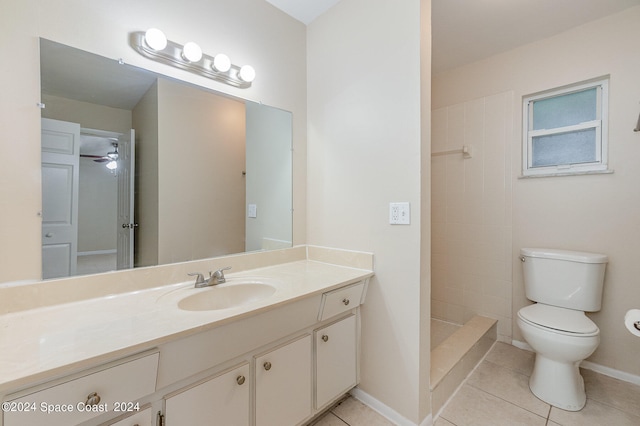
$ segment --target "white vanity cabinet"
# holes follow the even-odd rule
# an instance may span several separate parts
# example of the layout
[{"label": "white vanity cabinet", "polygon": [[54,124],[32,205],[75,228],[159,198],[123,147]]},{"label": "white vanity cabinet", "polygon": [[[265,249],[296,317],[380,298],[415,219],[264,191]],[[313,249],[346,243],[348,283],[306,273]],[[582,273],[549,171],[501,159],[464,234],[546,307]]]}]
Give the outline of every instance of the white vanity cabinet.
[{"label": "white vanity cabinet", "polygon": [[350,315],[345,318],[314,331],[315,359],[316,409],[319,409],[357,384],[357,340],[356,315]]},{"label": "white vanity cabinet", "polygon": [[[187,425],[238,426],[295,426],[307,422],[358,383],[359,331],[359,307],[364,299],[369,278],[344,280],[342,285],[324,286],[324,290],[305,293],[264,309],[227,319],[215,311],[210,316],[220,315],[220,319],[171,335],[130,346],[131,351],[145,350],[134,355],[121,351],[121,358],[90,368],[86,360],[70,363],[57,373],[53,369],[50,376],[35,377],[1,394],[4,412],[0,426],[183,426]],[[191,313],[179,312],[182,321],[191,321]],[[136,404],[129,411],[122,410],[132,403]],[[204,318],[208,313],[193,313]]]},{"label": "white vanity cabinet", "polygon": [[311,415],[311,393],[312,389],[311,378],[311,335],[306,335],[254,358],[255,370],[255,426],[292,425],[297,425]]},{"label": "white vanity cabinet", "polygon": [[180,390],[165,397],[165,418],[164,425],[169,426],[195,425],[228,426],[249,426],[250,404],[250,370],[248,362],[240,365],[215,376],[199,382],[185,389]]}]

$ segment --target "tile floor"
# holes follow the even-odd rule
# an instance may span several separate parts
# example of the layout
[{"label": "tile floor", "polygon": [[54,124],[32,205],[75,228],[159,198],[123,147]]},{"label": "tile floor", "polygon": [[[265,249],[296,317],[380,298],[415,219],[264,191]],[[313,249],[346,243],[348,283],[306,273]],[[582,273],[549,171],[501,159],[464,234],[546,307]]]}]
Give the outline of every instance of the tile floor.
[{"label": "tile floor", "polygon": [[[640,425],[640,387],[588,370],[581,370],[587,390],[587,403],[584,409],[578,412],[568,412],[552,407],[533,396],[528,387],[528,378],[533,368],[534,354],[507,344],[498,342],[443,409],[439,417],[434,421],[434,426],[481,426],[485,425],[498,426],[505,425],[574,426],[613,426]],[[393,424],[365,405],[350,397],[334,408],[314,423],[314,426],[385,426]]]}]

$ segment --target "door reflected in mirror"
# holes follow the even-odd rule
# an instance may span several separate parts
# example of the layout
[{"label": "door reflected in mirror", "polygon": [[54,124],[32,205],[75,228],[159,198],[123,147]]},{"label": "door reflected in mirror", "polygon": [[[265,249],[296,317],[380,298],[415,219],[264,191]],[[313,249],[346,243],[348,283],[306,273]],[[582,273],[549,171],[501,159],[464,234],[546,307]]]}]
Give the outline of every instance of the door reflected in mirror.
[{"label": "door reflected in mirror", "polygon": [[43,279],[194,260],[242,252],[290,247],[292,238],[292,120],[290,112],[228,96],[164,77],[77,49],[41,39],[41,75],[43,131],[42,135],[43,223]]}]

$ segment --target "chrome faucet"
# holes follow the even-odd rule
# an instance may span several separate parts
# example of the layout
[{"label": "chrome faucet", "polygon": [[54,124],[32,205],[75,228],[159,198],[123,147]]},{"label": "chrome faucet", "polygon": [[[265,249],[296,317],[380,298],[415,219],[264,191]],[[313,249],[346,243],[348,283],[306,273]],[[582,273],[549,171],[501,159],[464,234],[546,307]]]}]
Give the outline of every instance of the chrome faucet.
[{"label": "chrome faucet", "polygon": [[195,288],[199,288],[221,284],[226,282],[226,279],[224,275],[224,271],[231,269],[231,265],[217,270],[214,272],[209,271],[209,278],[205,279],[202,273],[189,273],[188,276],[196,276]]}]

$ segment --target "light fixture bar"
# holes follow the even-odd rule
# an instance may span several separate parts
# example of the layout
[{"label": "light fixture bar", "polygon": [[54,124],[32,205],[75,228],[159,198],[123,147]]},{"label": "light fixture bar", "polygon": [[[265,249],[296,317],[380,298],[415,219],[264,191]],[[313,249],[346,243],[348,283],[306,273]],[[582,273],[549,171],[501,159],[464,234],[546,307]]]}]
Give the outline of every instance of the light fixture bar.
[{"label": "light fixture bar", "polygon": [[131,33],[130,44],[140,54],[150,59],[160,62],[218,81],[240,88],[247,88],[251,87],[253,78],[249,79],[243,79],[247,75],[246,71],[241,73],[241,69],[248,66],[252,71],[247,74],[251,77],[255,77],[255,72],[252,67],[246,65],[242,67],[231,64],[227,71],[219,71],[214,66],[214,57],[208,55],[203,53],[201,58],[197,61],[191,62],[185,58],[184,51],[185,47],[177,43],[167,40],[164,48],[160,50],[155,50],[149,46],[145,40],[145,32],[140,31]]}]

